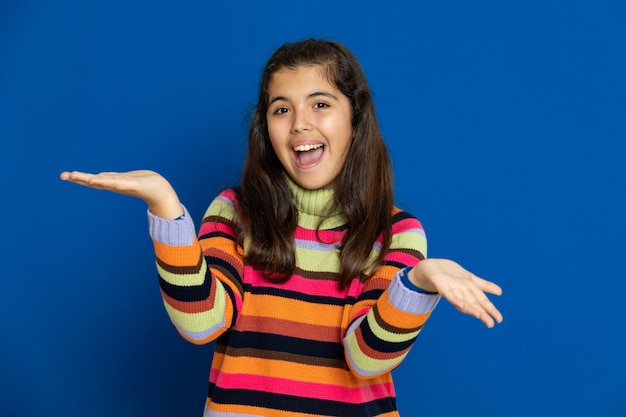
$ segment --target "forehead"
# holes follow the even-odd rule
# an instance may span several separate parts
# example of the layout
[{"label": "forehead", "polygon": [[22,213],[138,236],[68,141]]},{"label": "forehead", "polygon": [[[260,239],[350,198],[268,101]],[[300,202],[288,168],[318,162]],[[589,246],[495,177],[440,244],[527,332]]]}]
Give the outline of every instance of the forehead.
[{"label": "forehead", "polygon": [[283,95],[290,91],[295,93],[299,92],[306,93],[319,89],[330,90],[337,92],[338,90],[334,84],[328,80],[326,68],[320,65],[300,65],[294,68],[282,68],[272,74],[268,84],[268,93],[270,97],[277,94]]}]

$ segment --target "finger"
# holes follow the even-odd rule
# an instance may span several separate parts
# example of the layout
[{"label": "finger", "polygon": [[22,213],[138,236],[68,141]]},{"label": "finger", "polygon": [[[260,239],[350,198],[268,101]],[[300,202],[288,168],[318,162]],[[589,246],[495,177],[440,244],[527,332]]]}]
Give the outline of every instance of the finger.
[{"label": "finger", "polygon": [[495,325],[494,319],[491,316],[485,312],[478,318],[489,328],[493,328]]},{"label": "finger", "polygon": [[467,298],[463,291],[459,289],[454,289],[450,291],[440,292],[440,293],[454,308],[463,313],[479,318],[480,316],[479,311],[473,308],[469,302],[468,304]]},{"label": "finger", "polygon": [[484,279],[472,274],[471,280],[483,291],[498,296],[502,295],[502,288],[493,282]]},{"label": "finger", "polygon": [[501,312],[496,308],[494,304],[489,301],[486,305],[483,305],[483,307],[484,311],[498,323],[502,323],[503,320],[503,316]]},{"label": "finger", "polygon": [[464,310],[458,310],[481,321],[489,328],[493,328],[495,325],[494,319],[489,313],[479,306],[470,304],[465,304]]},{"label": "finger", "polygon": [[481,321],[489,328],[495,327],[495,322],[493,317],[483,308],[479,304],[465,303],[464,309],[460,311],[477,319]]},{"label": "finger", "polygon": [[110,191],[127,194],[131,194],[128,189],[127,181],[119,173],[111,172],[103,172],[96,174],[87,173],[78,171],[74,171],[72,172],[65,172],[61,174],[61,179],[80,185],[96,189]]},{"label": "finger", "polygon": [[85,172],[76,171],[68,172],[70,171],[65,171],[60,174],[60,178],[63,180],[68,180],[73,181],[78,180],[82,178],[84,178],[92,174],[85,173]]},{"label": "finger", "polygon": [[497,322],[500,323],[503,321],[503,317],[500,311],[496,307],[491,300],[487,297],[485,293],[478,288],[473,288],[472,290],[475,298],[479,304],[480,308],[484,311]]},{"label": "finger", "polygon": [[60,178],[63,180],[75,183],[81,185],[89,186],[89,180],[95,175],[93,174],[77,171],[69,172],[65,172],[61,173]]},{"label": "finger", "polygon": [[445,297],[458,311],[476,318],[484,323],[489,328],[495,327],[495,322],[502,323],[502,315],[486,296],[480,290],[476,289],[477,292],[457,290],[441,295]]},{"label": "finger", "polygon": [[[495,306],[485,292],[490,293],[489,291],[484,292],[484,289],[479,286],[469,288],[473,296],[480,304],[486,310],[493,311],[497,311]],[[496,287],[499,289],[501,288],[496,285],[490,282]]]}]

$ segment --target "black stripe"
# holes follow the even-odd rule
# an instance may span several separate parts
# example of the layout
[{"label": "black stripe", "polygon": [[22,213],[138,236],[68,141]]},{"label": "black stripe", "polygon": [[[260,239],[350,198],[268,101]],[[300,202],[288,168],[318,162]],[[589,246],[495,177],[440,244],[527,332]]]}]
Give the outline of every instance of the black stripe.
[{"label": "black stripe", "polygon": [[407,267],[407,265],[403,263],[395,261],[387,260],[383,260],[385,261],[381,262],[381,265],[386,266],[392,266],[396,267],[400,269]]},{"label": "black stripe", "polygon": [[373,416],[391,412],[396,410],[396,401],[393,396],[359,404],[311,398],[307,398],[282,394],[277,394],[256,390],[234,389],[223,389],[210,383],[211,400],[216,403],[223,404],[238,404],[291,412],[340,417]]},{"label": "black stripe", "polygon": [[392,216],[392,223],[394,224],[402,221],[408,219],[415,219],[417,218],[408,212],[404,211],[401,211]]},{"label": "black stripe", "polygon": [[364,292],[362,292],[358,297],[358,301],[369,300],[378,300],[385,290],[381,289],[374,289]]},{"label": "black stripe", "polygon": [[192,302],[205,300],[210,296],[212,275],[211,277],[210,267],[214,265],[224,269],[236,280],[239,276],[237,270],[229,263],[217,257],[206,257],[207,267],[203,283],[195,286],[180,286],[171,284],[165,280],[159,275],[159,284],[164,293],[174,299],[185,302]]},{"label": "black stripe", "polygon": [[241,281],[241,277],[239,273],[235,267],[230,263],[218,257],[210,256],[204,256],[207,264],[207,270],[212,267],[219,267],[222,271],[226,271],[228,276],[230,276],[232,281],[240,283]]},{"label": "black stripe", "polygon": [[367,319],[364,319],[359,326],[361,330],[362,337],[365,344],[371,348],[379,352],[388,353],[400,352],[412,346],[416,338],[414,337],[404,342],[392,342],[383,340],[377,337],[372,331]]},{"label": "black stripe", "polygon": [[344,224],[339,226],[327,229],[325,228],[320,229],[320,231],[327,232],[325,231],[340,232],[346,230],[348,228],[346,224]]},{"label": "black stripe", "polygon": [[159,275],[159,285],[163,292],[168,296],[176,300],[184,302],[193,302],[205,300],[209,298],[211,287],[211,277],[209,272],[205,278],[204,282],[202,284],[194,286],[180,286],[171,284],[165,280]]},{"label": "black stripe", "polygon": [[232,241],[236,241],[236,238],[231,235],[230,234],[218,231],[210,231],[212,232],[205,233],[201,235],[199,235],[198,240],[203,240],[216,237],[221,237],[226,238]]},{"label": "black stripe", "polygon": [[233,330],[229,337],[228,346],[234,348],[246,348],[262,350],[282,352],[304,356],[338,360],[345,360],[343,346],[341,342],[327,342],[308,339],[304,339],[275,334],[249,331],[241,332]]}]

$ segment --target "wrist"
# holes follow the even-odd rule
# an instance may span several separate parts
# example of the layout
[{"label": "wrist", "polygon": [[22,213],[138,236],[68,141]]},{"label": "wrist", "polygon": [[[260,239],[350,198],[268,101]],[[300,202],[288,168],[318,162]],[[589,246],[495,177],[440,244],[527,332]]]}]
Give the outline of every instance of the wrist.
[{"label": "wrist", "polygon": [[408,289],[414,292],[431,295],[436,293],[434,293],[429,291],[427,291],[413,284],[409,278],[408,272],[413,268],[411,267],[406,267],[400,271],[400,279],[403,285]]},{"label": "wrist", "polygon": [[158,217],[170,220],[178,218],[184,214],[184,210],[178,197],[174,190],[171,188],[160,198],[156,200],[148,202],[148,208],[151,213]]},{"label": "wrist", "polygon": [[410,282],[417,287],[427,292],[432,293],[436,293],[438,292],[434,285],[431,282],[428,277],[425,270],[427,265],[427,260],[423,260],[410,270],[407,275]]}]

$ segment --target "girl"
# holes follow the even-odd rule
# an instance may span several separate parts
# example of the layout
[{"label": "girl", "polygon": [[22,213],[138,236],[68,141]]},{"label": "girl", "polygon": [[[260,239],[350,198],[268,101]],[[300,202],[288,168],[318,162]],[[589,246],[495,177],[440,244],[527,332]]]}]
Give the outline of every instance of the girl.
[{"label": "girl", "polygon": [[426,259],[426,241],[422,227],[415,217],[393,206],[392,175],[388,154],[377,124],[372,98],[358,61],[348,49],[335,42],[314,39],[283,45],[269,59],[262,76],[258,102],[250,125],[247,154],[239,188],[225,190],[209,205],[196,237],[195,226],[171,185],[159,174],[149,171],[92,174],[64,171],[60,178],[83,185],[138,197],[147,202],[150,233],[154,243],[160,286],[165,308],[181,336],[197,345],[216,341],[204,416],[398,416],[391,371],[402,362],[440,298],[444,297],[460,311],[480,319],[490,328],[503,317],[484,293],[502,294],[498,285],[479,278],[450,260]]}]

